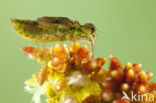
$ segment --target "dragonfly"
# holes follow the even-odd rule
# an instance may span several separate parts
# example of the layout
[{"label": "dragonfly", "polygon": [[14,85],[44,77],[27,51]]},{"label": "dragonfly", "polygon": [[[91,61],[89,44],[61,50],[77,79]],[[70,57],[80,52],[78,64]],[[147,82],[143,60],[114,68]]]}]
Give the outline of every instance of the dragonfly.
[{"label": "dragonfly", "polygon": [[74,41],[72,42],[80,41],[84,41],[89,42],[91,46],[92,54],[94,54],[93,43],[94,45],[97,36],[96,31],[96,27],[91,23],[86,23],[83,25],[79,25],[81,24],[77,21],[74,21],[66,17],[41,17],[34,20],[29,20],[12,18],[11,20],[13,24],[13,26],[18,33],[24,38],[28,40],[33,41],[38,43],[39,42],[47,42],[64,41]]}]

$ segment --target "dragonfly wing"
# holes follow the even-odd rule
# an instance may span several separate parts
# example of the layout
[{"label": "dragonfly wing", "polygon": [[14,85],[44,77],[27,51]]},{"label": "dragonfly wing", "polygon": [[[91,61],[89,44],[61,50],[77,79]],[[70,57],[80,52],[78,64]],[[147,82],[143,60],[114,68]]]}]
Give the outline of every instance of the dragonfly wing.
[{"label": "dragonfly wing", "polygon": [[64,26],[62,25],[67,26],[71,26],[75,24],[75,22],[66,17],[40,17],[42,18],[37,18],[36,22],[43,26],[47,27],[50,28],[48,27],[53,27],[54,25],[57,26],[62,26],[60,25]]}]

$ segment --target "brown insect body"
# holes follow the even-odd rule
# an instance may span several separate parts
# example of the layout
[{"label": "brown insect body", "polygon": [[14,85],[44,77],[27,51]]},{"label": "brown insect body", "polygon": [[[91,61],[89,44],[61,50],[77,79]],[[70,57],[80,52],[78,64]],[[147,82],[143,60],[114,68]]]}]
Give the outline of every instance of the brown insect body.
[{"label": "brown insect body", "polygon": [[92,42],[90,41],[95,41],[96,37],[96,33],[95,35],[96,29],[94,25],[90,23],[86,23],[85,25],[80,25],[78,21],[73,21],[70,19],[66,17],[40,17],[42,18],[37,18],[37,19],[33,21],[34,20],[25,20],[15,19],[11,19],[12,22],[14,27],[19,34],[23,37],[31,41],[40,42],[47,42],[62,41],[66,41],[68,40],[73,41],[77,41],[82,40]]}]

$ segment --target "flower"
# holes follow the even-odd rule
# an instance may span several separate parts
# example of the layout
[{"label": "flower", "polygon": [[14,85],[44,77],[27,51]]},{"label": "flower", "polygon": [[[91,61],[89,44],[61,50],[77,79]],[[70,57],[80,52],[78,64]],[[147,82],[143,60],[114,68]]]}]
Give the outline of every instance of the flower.
[{"label": "flower", "polygon": [[89,76],[83,75],[79,72],[78,71],[74,71],[71,76],[67,77],[68,83],[67,83],[69,86],[72,85],[80,87],[89,86],[89,83],[90,81],[88,77]]},{"label": "flower", "polygon": [[45,94],[45,85],[41,86],[39,84],[36,80],[35,74],[32,79],[26,81],[25,83],[26,85],[24,89],[25,89],[25,91],[30,93],[34,95],[33,96],[32,101],[35,103],[41,103],[41,101],[40,96]]},{"label": "flower", "polygon": [[[103,66],[106,62],[106,58],[102,57],[94,58],[93,59],[86,45],[81,46],[77,43],[72,43],[70,47],[67,47],[67,45],[61,45],[57,44],[49,48],[39,49],[35,47],[23,47],[23,51],[29,58],[37,61],[42,64],[42,68],[30,79],[25,82],[26,85],[25,90],[28,92],[33,94],[33,101],[36,103],[40,103],[40,96],[45,95],[47,99],[47,103],[106,103],[104,102],[113,103],[131,103],[130,98],[129,100],[123,99],[122,98],[126,93],[129,97],[131,92],[138,94],[153,94],[156,100],[156,95],[154,91],[156,91],[156,83],[149,81],[153,75],[151,72],[141,71],[142,65],[134,63],[135,64],[129,63],[123,65],[120,60],[113,56],[110,56],[110,63],[108,69],[104,69]],[[142,101],[138,101],[138,103],[142,102],[151,102],[144,99]],[[123,93],[124,90],[124,94]]]}]

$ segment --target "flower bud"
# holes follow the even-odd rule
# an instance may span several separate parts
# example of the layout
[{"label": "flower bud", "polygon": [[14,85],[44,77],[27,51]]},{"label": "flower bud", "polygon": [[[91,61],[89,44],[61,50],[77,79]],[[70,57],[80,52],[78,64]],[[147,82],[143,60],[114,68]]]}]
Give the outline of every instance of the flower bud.
[{"label": "flower bud", "polygon": [[110,56],[110,68],[111,70],[120,69],[122,68],[122,64],[121,63],[116,57]]}]

